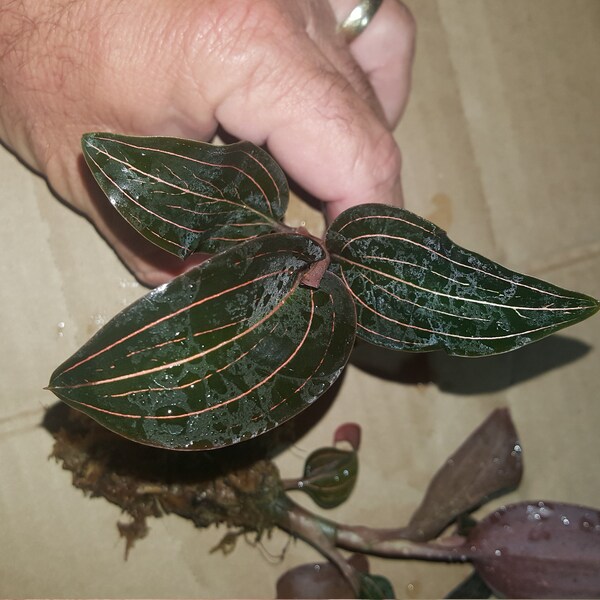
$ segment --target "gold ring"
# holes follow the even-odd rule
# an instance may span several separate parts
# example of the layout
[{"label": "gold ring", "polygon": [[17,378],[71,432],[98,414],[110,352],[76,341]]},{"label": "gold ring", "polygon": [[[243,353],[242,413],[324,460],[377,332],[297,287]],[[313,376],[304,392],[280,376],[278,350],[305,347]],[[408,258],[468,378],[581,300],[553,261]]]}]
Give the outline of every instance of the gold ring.
[{"label": "gold ring", "polygon": [[338,27],[338,31],[344,36],[348,44],[358,37],[365,29],[373,18],[382,3],[382,0],[361,0]]}]

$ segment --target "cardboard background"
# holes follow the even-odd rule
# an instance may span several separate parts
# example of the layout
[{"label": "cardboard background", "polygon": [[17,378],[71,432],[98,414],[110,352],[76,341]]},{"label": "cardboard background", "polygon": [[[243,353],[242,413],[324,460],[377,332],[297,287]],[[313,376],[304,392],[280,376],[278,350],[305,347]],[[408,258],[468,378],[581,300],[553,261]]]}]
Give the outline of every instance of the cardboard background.
[{"label": "cardboard background", "polygon": [[[445,227],[455,241],[514,268],[600,298],[600,76],[600,4],[595,0],[489,0],[468,3],[455,0],[413,0],[408,3],[418,21],[419,35],[412,99],[397,136],[404,153],[405,206]],[[55,401],[43,388],[52,370],[115,313],[143,292],[89,225],[52,198],[43,181],[25,169],[15,158],[0,148],[0,238],[2,242],[0,305],[2,312],[0,418],[0,597],[273,597],[276,577],[288,567],[321,558],[309,547],[278,532],[259,549],[241,541],[233,554],[225,558],[208,551],[221,539],[224,529],[198,530],[175,516],[152,521],[150,536],[135,547],[126,563],[115,525],[120,510],[99,499],[89,500],[70,485],[70,476],[48,458],[53,440],[39,425],[45,408]],[[600,406],[598,402],[600,318],[596,317],[544,342],[496,358],[476,360],[452,359],[437,353],[415,363],[404,355],[376,356],[400,381],[385,380],[350,365],[339,395],[307,435],[277,460],[285,477],[299,474],[307,452],[329,442],[338,423],[357,420],[363,427],[360,478],[352,499],[329,516],[348,523],[390,526],[404,523],[417,505],[431,476],[443,461],[495,406],[509,406],[521,437],[526,471],[520,490],[501,502],[538,498],[599,505]],[[463,566],[373,560],[371,570],[391,578],[399,597],[441,597],[470,570]],[[291,218],[318,224],[318,215],[296,204]],[[430,383],[406,383],[415,364]],[[286,549],[282,562],[273,559]]]}]

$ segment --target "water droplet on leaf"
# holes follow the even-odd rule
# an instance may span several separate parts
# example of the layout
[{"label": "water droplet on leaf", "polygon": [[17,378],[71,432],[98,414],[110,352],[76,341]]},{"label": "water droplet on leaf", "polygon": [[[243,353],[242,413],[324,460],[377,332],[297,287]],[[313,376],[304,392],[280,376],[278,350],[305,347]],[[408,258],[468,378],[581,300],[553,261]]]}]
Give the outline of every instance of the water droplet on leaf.
[{"label": "water droplet on leaf", "polygon": [[155,415],[158,417],[175,417],[179,416],[184,415],[186,411],[181,407],[177,405],[167,405],[157,409]]}]

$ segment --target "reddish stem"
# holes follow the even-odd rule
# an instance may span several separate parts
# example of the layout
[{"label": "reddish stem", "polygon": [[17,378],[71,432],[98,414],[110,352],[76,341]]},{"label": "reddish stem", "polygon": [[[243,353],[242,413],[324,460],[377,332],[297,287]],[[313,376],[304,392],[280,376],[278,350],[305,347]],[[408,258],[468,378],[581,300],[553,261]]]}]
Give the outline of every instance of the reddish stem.
[{"label": "reddish stem", "polygon": [[311,234],[305,227],[301,226],[296,229],[296,232],[309,238],[316,242],[322,249],[325,255],[323,259],[311,265],[303,276],[301,282],[308,287],[318,289],[322,278],[327,270],[331,261],[329,253],[324,245],[322,240]]},{"label": "reddish stem", "polygon": [[[360,526],[349,526],[324,519],[299,506],[284,494],[276,512],[277,523],[282,528],[303,539],[327,556],[330,544],[343,549],[366,554],[376,555],[389,558],[430,560],[448,562],[466,562],[470,559],[464,547],[464,537],[454,536],[432,542],[424,543],[411,542],[404,537],[405,528],[391,529],[379,529]],[[325,549],[320,547],[325,538],[327,542]]]}]

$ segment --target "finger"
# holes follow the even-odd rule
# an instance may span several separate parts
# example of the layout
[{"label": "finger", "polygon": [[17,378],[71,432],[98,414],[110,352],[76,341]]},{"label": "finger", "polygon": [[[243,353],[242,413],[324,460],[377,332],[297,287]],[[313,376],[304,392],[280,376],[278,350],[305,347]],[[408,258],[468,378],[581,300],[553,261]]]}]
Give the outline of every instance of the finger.
[{"label": "finger", "polygon": [[[372,20],[364,31],[349,46],[352,55],[367,76],[384,112],[387,122],[392,129],[396,126],[406,106],[410,89],[412,66],[415,46],[416,28],[414,19],[406,6],[397,0],[384,0]],[[342,22],[356,4],[356,0],[333,0],[332,5],[338,22]]]},{"label": "finger", "polygon": [[232,98],[219,112],[221,121],[226,129],[238,137],[251,140],[259,144],[266,143],[271,153],[289,175],[312,195],[332,204],[328,208],[329,215],[333,216],[351,206],[367,202],[398,203],[400,199],[400,154],[396,143],[389,131],[366,103],[356,94],[348,90],[346,83],[335,76],[296,88],[297,100],[271,103],[253,98],[247,102],[256,121],[239,120],[238,115],[242,107]]},{"label": "finger", "polygon": [[400,153],[391,133],[369,104],[337,69],[325,60],[323,54],[304,33],[296,35],[294,31],[286,31],[286,44],[282,44],[278,30],[271,40],[265,40],[263,31],[261,43],[269,50],[258,55],[258,64],[250,58],[247,64],[236,63],[239,75],[241,67],[250,75],[242,85],[233,86],[216,104],[216,117],[225,129],[234,136],[260,144],[267,143],[269,149],[288,174],[310,193],[331,204],[328,211],[331,217],[352,205],[367,202],[398,203],[401,197],[400,184]]},{"label": "finger", "polygon": [[206,259],[207,255],[201,254],[195,254],[183,261],[178,257],[166,252],[145,238],[137,231],[121,216],[113,205],[109,203],[80,158],[80,167],[82,174],[82,186],[80,196],[85,196],[90,200],[84,204],[83,213],[92,223],[98,232],[109,244],[123,263],[132,273],[140,283],[148,287],[155,287],[168,281]]}]

